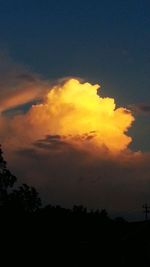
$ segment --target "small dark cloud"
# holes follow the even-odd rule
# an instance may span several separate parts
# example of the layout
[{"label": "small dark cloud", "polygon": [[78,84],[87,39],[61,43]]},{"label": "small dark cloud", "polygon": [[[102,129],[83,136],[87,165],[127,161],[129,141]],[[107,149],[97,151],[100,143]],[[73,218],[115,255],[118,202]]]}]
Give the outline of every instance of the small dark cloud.
[{"label": "small dark cloud", "polygon": [[28,148],[24,149],[16,150],[15,153],[19,156],[28,157],[30,158],[34,157],[34,159],[35,159],[37,155],[38,155],[36,150],[32,148]]},{"label": "small dark cloud", "polygon": [[138,114],[141,114],[150,115],[150,103],[137,103],[139,104],[135,104],[129,105],[129,109]]},{"label": "small dark cloud", "polygon": [[34,145],[35,147],[48,150],[52,150],[51,149],[55,151],[56,152],[58,152],[58,150],[62,150],[63,148],[63,150],[67,148],[71,148],[70,144],[68,143],[64,140],[63,139],[60,135],[48,135],[44,138],[46,139],[42,139],[35,142]]},{"label": "small dark cloud", "polygon": [[144,104],[139,106],[140,110],[144,112],[145,113],[150,113],[150,104],[148,105]]},{"label": "small dark cloud", "polygon": [[15,77],[19,80],[25,81],[28,82],[32,82],[30,83],[35,82],[37,81],[37,79],[34,75],[27,73],[23,73],[18,75]]}]

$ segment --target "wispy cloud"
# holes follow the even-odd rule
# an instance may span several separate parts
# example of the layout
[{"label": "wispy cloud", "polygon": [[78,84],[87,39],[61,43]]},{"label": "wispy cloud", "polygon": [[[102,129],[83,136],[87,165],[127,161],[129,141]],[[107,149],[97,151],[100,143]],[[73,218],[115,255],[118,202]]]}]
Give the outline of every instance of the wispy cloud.
[{"label": "wispy cloud", "polygon": [[12,61],[10,57],[9,57],[2,51],[0,51],[0,112],[3,112],[9,109],[29,102],[35,100],[42,98],[43,95],[45,95],[45,91],[47,90],[48,86],[47,82],[43,80],[40,76],[28,70],[26,67],[16,63]]},{"label": "wispy cloud", "polygon": [[137,114],[139,114],[150,115],[150,103],[139,103],[135,104],[129,105],[130,110],[131,110]]}]

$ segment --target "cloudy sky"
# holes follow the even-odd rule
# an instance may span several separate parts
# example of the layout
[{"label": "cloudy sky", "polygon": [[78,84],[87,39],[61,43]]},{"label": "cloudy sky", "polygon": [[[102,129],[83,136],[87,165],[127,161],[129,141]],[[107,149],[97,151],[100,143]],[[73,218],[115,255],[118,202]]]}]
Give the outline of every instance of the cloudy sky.
[{"label": "cloudy sky", "polygon": [[150,81],[149,77],[150,61],[150,34],[149,1],[92,1],[27,1],[6,1],[0,0],[0,138],[10,167],[20,180],[32,184],[39,190],[44,201],[65,206],[70,206],[74,204],[83,204],[91,208],[105,208],[113,214],[125,214],[128,218],[132,212],[133,217],[140,216],[142,204],[150,201],[150,143],[149,139],[150,127],[149,121],[150,117]]}]

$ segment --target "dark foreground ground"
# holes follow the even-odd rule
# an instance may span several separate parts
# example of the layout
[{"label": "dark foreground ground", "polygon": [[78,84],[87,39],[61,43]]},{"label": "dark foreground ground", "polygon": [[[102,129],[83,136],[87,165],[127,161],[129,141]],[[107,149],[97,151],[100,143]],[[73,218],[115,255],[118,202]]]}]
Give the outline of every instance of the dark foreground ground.
[{"label": "dark foreground ground", "polygon": [[128,223],[121,219],[113,220],[109,219],[105,212],[99,214],[95,213],[87,213],[77,209],[72,212],[59,208],[50,208],[50,207],[32,214],[26,214],[10,213],[1,212],[1,230],[0,240],[1,244],[0,257],[1,262],[5,262],[1,266],[13,265],[14,266],[59,266],[81,267],[92,266],[94,267],[99,266],[142,266],[140,267],[150,266],[150,221],[144,222]]}]

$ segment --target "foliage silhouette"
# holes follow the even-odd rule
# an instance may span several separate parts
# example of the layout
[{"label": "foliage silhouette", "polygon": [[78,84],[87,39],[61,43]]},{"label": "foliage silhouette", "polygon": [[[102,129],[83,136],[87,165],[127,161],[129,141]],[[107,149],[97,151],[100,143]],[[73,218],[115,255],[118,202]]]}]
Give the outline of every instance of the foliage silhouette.
[{"label": "foliage silhouette", "polygon": [[21,185],[19,188],[12,191],[9,196],[9,205],[17,210],[17,211],[31,213],[36,211],[41,205],[41,200],[38,193],[35,189],[34,187],[31,187],[26,184]]},{"label": "foliage silhouette", "polygon": [[4,160],[2,148],[0,146],[0,204],[1,208],[6,209],[7,209],[7,211],[11,210],[21,212],[29,212],[27,213],[35,212],[41,205],[41,200],[38,193],[34,187],[31,187],[26,184],[23,184],[18,188],[13,189],[14,184],[17,182],[17,178],[8,170],[6,161]]},{"label": "foliage silhouette", "polygon": [[15,176],[8,170],[6,161],[5,161],[3,157],[3,153],[0,145],[0,206],[5,205],[3,204],[7,201],[8,197],[8,190],[13,187],[14,184],[17,180]]}]

